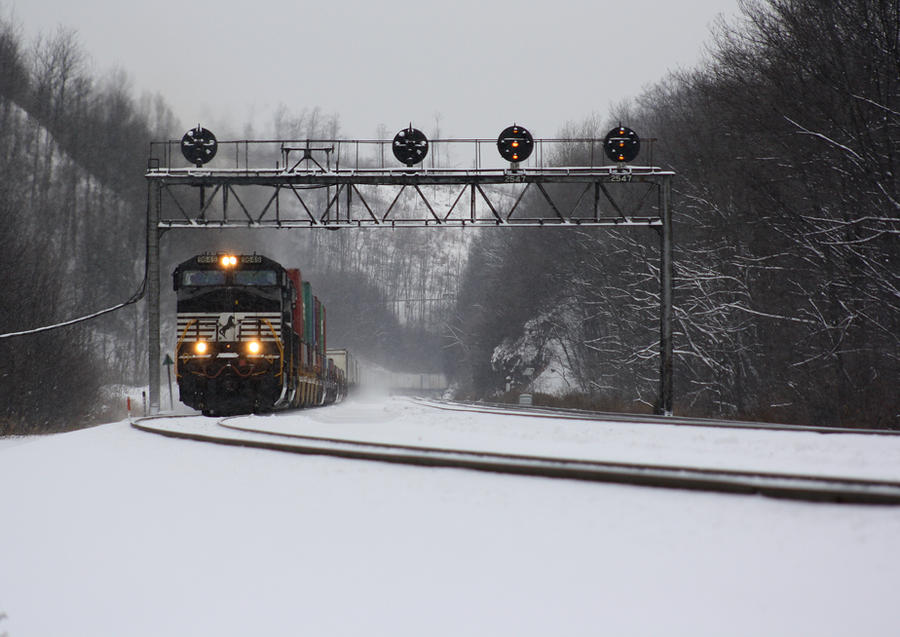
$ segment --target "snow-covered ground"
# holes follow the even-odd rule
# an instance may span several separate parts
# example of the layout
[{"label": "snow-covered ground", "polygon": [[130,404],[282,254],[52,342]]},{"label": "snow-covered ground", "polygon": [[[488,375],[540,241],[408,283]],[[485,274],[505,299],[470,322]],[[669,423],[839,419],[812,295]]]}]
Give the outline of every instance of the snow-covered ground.
[{"label": "snow-covered ground", "polygon": [[[49,437],[0,440],[0,633],[15,637],[70,635],[431,635],[894,635],[900,622],[895,587],[900,577],[900,507],[830,505],[395,465],[300,455],[171,439],[135,430],[124,422]],[[294,432],[403,441],[670,464],[681,462],[899,479],[900,439],[569,421],[438,411],[401,399],[357,399],[338,406],[253,420],[253,424]]]}]

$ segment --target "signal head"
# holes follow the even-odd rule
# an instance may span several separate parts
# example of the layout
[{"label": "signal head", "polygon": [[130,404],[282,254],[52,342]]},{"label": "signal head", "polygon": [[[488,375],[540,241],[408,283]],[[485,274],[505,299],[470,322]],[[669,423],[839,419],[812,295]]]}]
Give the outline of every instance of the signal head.
[{"label": "signal head", "polygon": [[411,124],[408,128],[399,131],[393,139],[392,148],[395,158],[410,167],[417,163],[421,162],[427,154],[429,144],[426,136],[420,130],[413,128]]},{"label": "signal head", "polygon": [[207,129],[203,128],[199,125],[195,128],[190,130],[185,133],[181,141],[181,147],[182,153],[186,160],[195,165],[199,168],[204,164],[213,159],[217,151],[217,141],[215,135]]},{"label": "signal head", "polygon": [[620,125],[607,133],[603,143],[604,152],[610,160],[617,163],[630,162],[638,155],[640,148],[640,140],[637,134],[629,128]]},{"label": "signal head", "polygon": [[523,127],[515,125],[508,127],[501,132],[497,141],[498,150],[502,157],[508,161],[517,163],[525,160],[532,154],[534,143],[533,138],[530,132]]}]

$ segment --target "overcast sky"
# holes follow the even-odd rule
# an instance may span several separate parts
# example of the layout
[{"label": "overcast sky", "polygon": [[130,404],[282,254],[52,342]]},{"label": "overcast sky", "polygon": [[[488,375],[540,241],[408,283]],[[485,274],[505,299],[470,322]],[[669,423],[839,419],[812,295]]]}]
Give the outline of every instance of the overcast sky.
[{"label": "overcast sky", "polygon": [[135,92],[162,92],[185,129],[198,124],[230,127],[232,135],[253,121],[258,132],[270,127],[272,111],[282,102],[295,113],[314,106],[340,117],[342,138],[373,138],[381,123],[392,133],[410,123],[430,133],[439,115],[443,137],[492,137],[513,121],[529,127],[536,137],[554,137],[564,124],[608,113],[611,105],[633,96],[671,70],[697,65],[710,41],[710,29],[719,15],[734,16],[738,0],[555,0],[512,2],[505,0],[459,0],[437,3],[426,0],[177,0],[0,0],[4,15],[20,22],[28,39],[63,25],[74,28],[98,75],[117,65],[133,78]]}]

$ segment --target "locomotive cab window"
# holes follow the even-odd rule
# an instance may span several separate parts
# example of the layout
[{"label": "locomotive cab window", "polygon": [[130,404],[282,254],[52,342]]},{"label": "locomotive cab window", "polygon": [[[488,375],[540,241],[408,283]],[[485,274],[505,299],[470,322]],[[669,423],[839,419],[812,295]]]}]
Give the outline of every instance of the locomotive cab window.
[{"label": "locomotive cab window", "polygon": [[238,270],[233,273],[234,285],[257,286],[274,286],[278,285],[278,277],[276,272],[271,270]]},{"label": "locomotive cab window", "polygon": [[221,271],[211,270],[189,270],[182,273],[182,284],[185,286],[217,286],[225,284],[225,273]]}]

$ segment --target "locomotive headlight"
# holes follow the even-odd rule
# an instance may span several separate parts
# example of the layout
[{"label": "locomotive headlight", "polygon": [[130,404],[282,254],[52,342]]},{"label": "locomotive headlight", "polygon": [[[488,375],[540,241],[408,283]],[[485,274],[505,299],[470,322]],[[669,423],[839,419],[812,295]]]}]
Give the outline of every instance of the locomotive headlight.
[{"label": "locomotive headlight", "polygon": [[197,341],[195,344],[194,349],[197,354],[205,354],[208,350],[208,344],[204,341]]},{"label": "locomotive headlight", "polygon": [[250,341],[247,346],[247,349],[250,354],[259,354],[262,348],[260,341]]},{"label": "locomotive headlight", "polygon": [[237,257],[232,255],[223,255],[220,260],[221,266],[226,268],[234,266],[237,264]]}]

